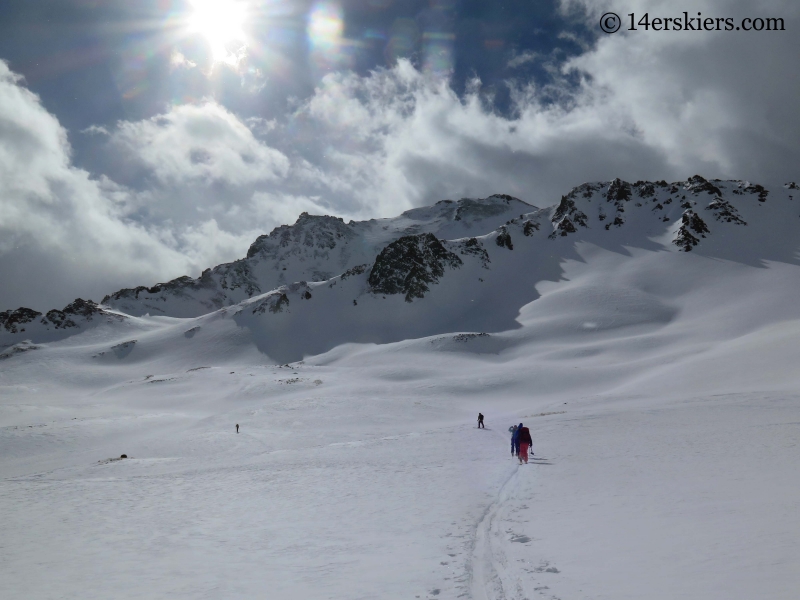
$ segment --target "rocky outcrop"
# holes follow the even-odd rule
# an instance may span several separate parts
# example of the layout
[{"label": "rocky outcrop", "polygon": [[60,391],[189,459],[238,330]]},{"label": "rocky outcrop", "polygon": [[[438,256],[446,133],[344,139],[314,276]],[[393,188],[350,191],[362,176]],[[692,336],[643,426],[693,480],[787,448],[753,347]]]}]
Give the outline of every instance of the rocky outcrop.
[{"label": "rocky outcrop", "polygon": [[731,203],[718,197],[713,200],[706,208],[706,210],[712,211],[712,214],[717,221],[732,223],[740,225],[748,225],[741,217],[739,213]]},{"label": "rocky outcrop", "polygon": [[321,216],[313,215],[303,212],[298,218],[294,225],[283,225],[274,229],[270,234],[259,236],[249,249],[246,258],[252,258],[258,256],[274,256],[277,248],[288,248],[297,246],[325,251],[334,249],[340,242],[354,238],[357,234],[346,224],[342,218],[325,215]]},{"label": "rocky outcrop", "polygon": [[685,187],[686,190],[696,195],[702,193],[706,193],[717,196],[723,195],[719,188],[714,185],[710,182],[699,175],[694,175],[687,180]]},{"label": "rocky outcrop", "polygon": [[523,224],[523,234],[528,237],[532,236],[534,232],[540,230],[540,225],[537,221],[531,220],[525,220]]},{"label": "rocky outcrop", "polygon": [[75,322],[81,320],[90,321],[97,316],[107,314],[99,305],[90,300],[77,299],[62,310],[49,310],[43,322],[47,320],[57,329],[63,329],[80,326]]},{"label": "rocky outcrop", "polygon": [[27,324],[33,322],[37,317],[41,316],[42,313],[21,306],[19,309],[0,312],[0,327],[6,331],[13,334],[20,332],[24,332]]},{"label": "rocky outcrop", "polygon": [[609,231],[612,226],[619,227],[625,223],[625,219],[622,215],[625,211],[625,204],[630,201],[632,194],[632,188],[631,184],[618,178],[610,183],[604,195],[607,201],[613,205],[615,214],[613,219],[605,225],[605,229]]},{"label": "rocky outcrop", "polygon": [[571,233],[576,233],[577,230],[570,219],[566,217],[564,217],[556,224],[553,232],[549,235],[549,239],[554,239],[559,236],[564,237]]},{"label": "rocky outcrop", "polygon": [[705,239],[705,234],[710,232],[705,222],[695,213],[691,209],[687,209],[682,216],[681,224],[672,242],[684,252],[689,252],[699,243],[699,239],[692,234],[694,233]]},{"label": "rocky outcrop", "polygon": [[490,259],[488,254],[481,241],[474,237],[463,240],[459,240],[451,242],[446,242],[445,246],[454,252],[456,252],[463,256],[468,256],[477,257],[481,262],[483,268],[489,268]]},{"label": "rocky outcrop", "polygon": [[61,310],[54,309],[47,312],[45,316],[40,319],[42,313],[24,307],[11,311],[0,312],[0,328],[11,334],[26,332],[26,327],[35,324],[46,329],[58,329],[77,328],[83,323],[93,320],[96,316],[105,315],[117,319],[124,318],[119,315],[113,314],[101,309],[99,305],[90,300],[84,300],[79,298],[69,304]]},{"label": "rocky outcrop", "polygon": [[769,193],[761,184],[755,184],[746,186],[743,191],[746,193],[757,194],[757,198],[759,202],[765,202]]},{"label": "rocky outcrop", "polygon": [[437,283],[444,274],[446,268],[460,268],[463,263],[457,255],[446,249],[433,234],[428,233],[412,236],[405,236],[385,247],[376,259],[369,276],[368,281],[371,291],[377,294],[404,294],[406,302],[412,302],[414,298],[422,298],[429,290],[429,285]]},{"label": "rocky outcrop", "polygon": [[501,247],[504,247],[510,250],[513,250],[513,245],[511,237],[506,227],[501,227],[497,236],[496,240],[496,244]]},{"label": "rocky outcrop", "polygon": [[49,311],[44,315],[37,311],[27,308],[21,308],[10,311],[0,312],[0,347],[10,345],[25,339],[44,340],[50,341],[64,338],[101,323],[122,321],[127,317],[107,311],[91,300],[84,300],[79,298],[60,310],[54,309]]},{"label": "rocky outcrop", "polygon": [[575,224],[585,228],[587,225],[588,218],[586,214],[577,208],[576,204],[574,199],[568,196],[562,196],[560,203],[556,208],[551,219],[554,226],[554,230],[549,236],[551,240],[558,236],[564,236],[577,231]]}]

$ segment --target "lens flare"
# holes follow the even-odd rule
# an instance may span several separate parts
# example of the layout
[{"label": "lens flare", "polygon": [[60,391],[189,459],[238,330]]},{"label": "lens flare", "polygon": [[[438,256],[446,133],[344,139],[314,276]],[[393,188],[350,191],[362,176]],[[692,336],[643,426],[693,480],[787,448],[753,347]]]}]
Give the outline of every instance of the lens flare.
[{"label": "lens flare", "polygon": [[329,0],[315,3],[308,15],[307,28],[312,72],[318,77],[337,69],[347,68],[351,66],[354,54],[359,47],[358,43],[344,38],[345,24],[341,5],[337,2]]},{"label": "lens flare", "polygon": [[246,47],[246,37],[244,26],[247,16],[247,6],[245,2],[233,0],[189,0],[192,10],[189,20],[189,28],[193,33],[197,33],[205,37],[210,45],[214,62],[220,62],[237,63]]},{"label": "lens flare", "polygon": [[341,7],[337,3],[331,2],[324,2],[316,4],[309,15],[307,32],[311,43],[314,48],[325,49],[332,49],[340,43],[344,30],[344,24]]}]

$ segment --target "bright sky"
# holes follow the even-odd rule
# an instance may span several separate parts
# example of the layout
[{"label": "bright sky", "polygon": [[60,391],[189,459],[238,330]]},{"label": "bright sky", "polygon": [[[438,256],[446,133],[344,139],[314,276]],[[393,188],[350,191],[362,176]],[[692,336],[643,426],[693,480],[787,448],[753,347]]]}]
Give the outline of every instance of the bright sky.
[{"label": "bright sky", "polygon": [[152,284],[243,256],[253,239],[305,211],[359,219],[390,215],[442,199],[508,193],[542,206],[553,203],[573,186],[588,180],[684,179],[691,175],[748,179],[773,184],[799,178],[796,58],[799,52],[800,5],[792,1],[701,0],[696,7],[712,17],[782,17],[787,27],[784,32],[600,32],[599,18],[607,10],[667,17],[680,10],[661,0],[508,0],[142,0],[13,0],[0,4],[0,166],[0,280],[0,310],[17,306],[60,307],[77,296],[98,298],[121,287]]}]

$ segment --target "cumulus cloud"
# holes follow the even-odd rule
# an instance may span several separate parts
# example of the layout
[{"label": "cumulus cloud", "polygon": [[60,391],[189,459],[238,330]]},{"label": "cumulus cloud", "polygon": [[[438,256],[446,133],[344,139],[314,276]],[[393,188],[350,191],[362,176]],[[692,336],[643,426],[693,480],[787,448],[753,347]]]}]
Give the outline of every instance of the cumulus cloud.
[{"label": "cumulus cloud", "polygon": [[284,154],[259,142],[245,123],[215,102],[207,102],[199,105],[188,104],[174,107],[168,113],[137,122],[121,122],[111,137],[111,142],[122,155],[137,160],[162,183],[173,185],[219,182],[235,185],[243,185],[285,178],[290,162]]}]

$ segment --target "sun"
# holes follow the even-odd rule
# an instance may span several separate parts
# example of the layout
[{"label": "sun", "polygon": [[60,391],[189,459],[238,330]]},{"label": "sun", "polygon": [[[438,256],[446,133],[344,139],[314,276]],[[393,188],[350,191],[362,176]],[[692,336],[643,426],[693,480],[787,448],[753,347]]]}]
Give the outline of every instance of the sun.
[{"label": "sun", "polygon": [[192,32],[204,36],[210,44],[214,62],[235,62],[241,51],[246,45],[246,35],[244,29],[247,12],[246,3],[240,0],[189,0],[192,10],[189,19],[189,27]]}]

